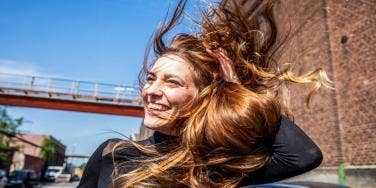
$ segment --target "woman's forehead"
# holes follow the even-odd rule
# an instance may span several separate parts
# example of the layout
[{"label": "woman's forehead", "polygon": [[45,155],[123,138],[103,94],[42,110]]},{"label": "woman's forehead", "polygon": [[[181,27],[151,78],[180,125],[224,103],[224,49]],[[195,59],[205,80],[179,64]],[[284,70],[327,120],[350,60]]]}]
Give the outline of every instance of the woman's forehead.
[{"label": "woman's forehead", "polygon": [[192,77],[193,68],[192,67],[187,61],[180,57],[176,55],[171,54],[169,55],[165,55],[157,59],[150,72],[154,74],[171,74],[178,75],[182,77]]}]

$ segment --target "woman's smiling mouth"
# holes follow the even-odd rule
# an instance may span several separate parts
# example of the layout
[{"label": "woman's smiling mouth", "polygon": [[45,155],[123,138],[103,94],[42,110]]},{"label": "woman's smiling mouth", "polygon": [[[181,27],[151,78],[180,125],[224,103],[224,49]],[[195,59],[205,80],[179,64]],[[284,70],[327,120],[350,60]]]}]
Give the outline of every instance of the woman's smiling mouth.
[{"label": "woman's smiling mouth", "polygon": [[147,103],[145,107],[147,110],[160,111],[166,111],[172,109],[168,107],[168,106],[160,104],[154,103]]}]

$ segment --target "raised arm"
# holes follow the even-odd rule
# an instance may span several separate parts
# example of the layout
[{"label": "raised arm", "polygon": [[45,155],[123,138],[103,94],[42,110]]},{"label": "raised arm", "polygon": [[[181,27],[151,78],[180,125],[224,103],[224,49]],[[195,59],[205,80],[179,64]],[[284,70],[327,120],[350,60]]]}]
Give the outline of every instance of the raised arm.
[{"label": "raised arm", "polygon": [[278,130],[275,139],[267,146],[271,153],[270,157],[264,167],[250,174],[242,183],[242,185],[246,185],[266,183],[278,181],[284,179],[301,174],[315,168],[321,164],[323,157],[320,149],[299,127],[286,117],[283,117],[280,122]]}]

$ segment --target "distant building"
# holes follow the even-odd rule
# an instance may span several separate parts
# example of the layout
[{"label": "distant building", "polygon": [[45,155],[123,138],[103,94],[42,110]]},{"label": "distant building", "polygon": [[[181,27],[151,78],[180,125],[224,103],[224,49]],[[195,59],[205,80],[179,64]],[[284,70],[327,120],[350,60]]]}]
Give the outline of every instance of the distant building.
[{"label": "distant building", "polygon": [[51,139],[54,145],[55,149],[55,154],[47,161],[47,165],[52,166],[63,166],[65,154],[66,146],[52,136],[48,135],[23,134],[21,135],[16,135],[24,140],[14,138],[14,142],[10,146],[19,148],[19,151],[14,152],[10,168],[10,171],[14,170],[25,169],[32,169],[39,173],[41,173],[46,162],[40,157],[41,147],[44,139]]}]

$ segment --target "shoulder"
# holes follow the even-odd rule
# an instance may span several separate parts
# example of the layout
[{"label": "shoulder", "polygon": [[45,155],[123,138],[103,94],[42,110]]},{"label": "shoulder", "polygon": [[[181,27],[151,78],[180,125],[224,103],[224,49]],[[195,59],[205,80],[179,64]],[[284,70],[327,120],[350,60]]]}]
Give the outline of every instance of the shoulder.
[{"label": "shoulder", "polygon": [[84,171],[84,175],[86,174],[92,176],[90,177],[95,176],[98,174],[99,170],[102,166],[103,161],[106,156],[110,156],[112,152],[112,150],[116,144],[122,141],[121,139],[108,139],[100,144],[96,149],[89,159],[86,166]]},{"label": "shoulder", "polygon": [[151,137],[144,140],[134,141],[130,140],[116,139],[111,139],[107,140],[100,145],[97,150],[102,155],[100,156],[103,160],[107,160],[109,159],[113,162],[122,162],[127,161],[131,158],[139,157],[143,155],[142,154],[138,148],[137,146],[143,146],[152,145],[152,137]]},{"label": "shoulder", "polygon": [[145,146],[146,145],[151,145],[152,143],[152,137],[149,137],[148,139],[135,141],[127,140],[116,138],[109,139],[104,142],[95,150],[102,154],[101,156],[103,157],[109,155],[107,154],[111,154],[113,150],[117,148],[121,150],[122,149],[135,149],[132,143],[133,141],[133,143]]},{"label": "shoulder", "polygon": [[103,172],[104,167],[110,167],[111,165],[106,164],[104,159],[103,158],[105,152],[109,151],[110,146],[122,140],[120,139],[109,139],[104,142],[100,144],[91,156],[86,164],[84,172],[79,184],[78,187],[82,188],[91,187],[97,187],[100,176]]},{"label": "shoulder", "polygon": [[122,141],[121,139],[113,138],[111,139],[109,139],[103,142],[99,145],[91,156],[87,164],[87,168],[88,166],[89,168],[85,169],[85,171],[90,169],[90,167],[97,166],[98,166],[103,159],[105,155],[111,154],[112,150],[116,144]]},{"label": "shoulder", "polygon": [[123,140],[113,143],[115,142],[108,142],[107,147],[104,151],[104,161],[111,161],[108,159],[111,159],[112,165],[116,166],[115,167],[115,170],[117,174],[123,174],[131,171],[135,169],[140,165],[139,160],[147,159],[148,157],[143,151],[141,148],[144,146],[151,145],[151,143],[147,138],[146,140],[136,141],[127,140]]},{"label": "shoulder", "polygon": [[107,156],[105,155],[111,154],[113,150],[116,146],[118,144],[124,141],[125,140],[114,138],[113,139],[109,139],[104,142],[99,146],[97,150],[98,150],[102,151],[100,152],[102,157]]},{"label": "shoulder", "polygon": [[[114,162],[122,162],[126,161],[131,157],[136,157],[140,156],[140,152],[136,149],[132,143],[133,141],[125,140],[116,138],[112,138],[105,141],[100,144],[96,149],[89,159],[87,163],[82,177],[78,187],[82,188],[91,187],[107,187],[99,185],[109,185],[111,175],[114,168]],[[150,145],[150,139],[140,141],[133,142],[141,145]]]}]

